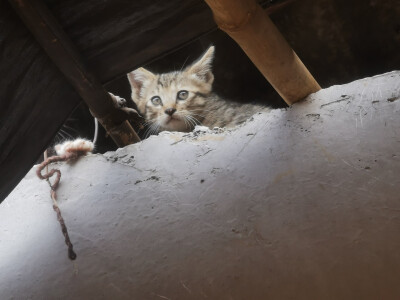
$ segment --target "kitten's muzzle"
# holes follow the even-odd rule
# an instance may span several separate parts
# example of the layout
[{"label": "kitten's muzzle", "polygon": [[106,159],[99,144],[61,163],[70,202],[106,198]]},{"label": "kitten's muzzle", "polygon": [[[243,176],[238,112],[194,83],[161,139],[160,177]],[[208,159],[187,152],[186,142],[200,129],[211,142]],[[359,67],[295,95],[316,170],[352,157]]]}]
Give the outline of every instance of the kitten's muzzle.
[{"label": "kitten's muzzle", "polygon": [[172,116],[176,111],[176,109],[174,108],[167,108],[165,111],[166,114],[170,116]]}]

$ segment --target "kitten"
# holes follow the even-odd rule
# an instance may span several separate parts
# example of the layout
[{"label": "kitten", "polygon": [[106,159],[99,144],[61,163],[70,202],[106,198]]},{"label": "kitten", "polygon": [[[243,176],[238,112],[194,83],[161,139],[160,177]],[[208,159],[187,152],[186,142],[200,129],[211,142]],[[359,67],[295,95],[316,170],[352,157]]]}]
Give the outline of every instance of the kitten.
[{"label": "kitten", "polygon": [[143,68],[140,68],[128,74],[128,78],[131,86],[132,94],[132,99],[136,104],[140,113],[145,117],[147,124],[151,124],[149,129],[150,133],[156,133],[163,130],[172,131],[181,131],[185,132],[192,131],[196,125],[202,125],[210,128],[219,127],[232,127],[242,123],[257,112],[270,110],[271,109],[261,105],[241,104],[224,100],[212,92],[212,86],[214,78],[212,71],[212,64],[214,56],[214,48],[212,45],[199,59],[182,71],[177,71],[161,74],[155,74]]}]

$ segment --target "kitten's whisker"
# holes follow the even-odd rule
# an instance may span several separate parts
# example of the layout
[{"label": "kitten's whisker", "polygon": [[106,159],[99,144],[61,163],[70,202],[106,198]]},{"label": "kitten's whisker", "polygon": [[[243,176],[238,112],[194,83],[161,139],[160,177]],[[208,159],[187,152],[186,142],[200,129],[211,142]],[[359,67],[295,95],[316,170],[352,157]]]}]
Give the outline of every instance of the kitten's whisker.
[{"label": "kitten's whisker", "polygon": [[149,127],[144,127],[143,125],[143,128],[139,128],[138,132],[142,131],[143,129],[146,133],[146,131],[148,128]]},{"label": "kitten's whisker", "polygon": [[66,139],[66,138],[62,132],[61,131],[57,133],[59,134],[57,135],[60,135],[62,139]]},{"label": "kitten's whisker", "polygon": [[73,139],[73,136],[66,131],[62,128],[59,130],[59,132],[64,134],[67,138],[69,138]]},{"label": "kitten's whisker", "polygon": [[[196,123],[201,124],[201,122],[195,117],[194,116],[198,114],[195,114],[191,113],[190,116]],[[199,115],[202,117],[204,116]]]},{"label": "kitten's whisker", "polygon": [[147,121],[143,123],[142,122],[142,126],[146,126],[150,124],[156,122],[152,120],[149,120]]},{"label": "kitten's whisker", "polygon": [[158,123],[153,124],[156,126],[152,126],[152,130],[149,132],[149,136],[155,134],[157,134],[159,131],[159,127],[160,129],[161,125],[162,124]]},{"label": "kitten's whisker", "polygon": [[61,129],[60,129],[56,136],[61,136],[61,140],[66,140],[73,139],[72,135],[71,135],[65,131]]},{"label": "kitten's whisker", "polygon": [[197,124],[195,120],[192,119],[193,127],[194,128],[198,125],[200,124]]},{"label": "kitten's whisker", "polygon": [[140,132],[146,129],[148,127],[143,126],[143,127],[138,129],[138,132]]},{"label": "kitten's whisker", "polygon": [[155,127],[154,125],[148,135],[148,137],[152,136],[152,134],[153,136],[156,131],[158,127],[158,125],[155,125]]},{"label": "kitten's whisker", "polygon": [[159,128],[160,128],[161,124],[160,126],[160,123],[157,122],[153,128],[152,133],[151,131],[151,135],[153,135],[157,133]]},{"label": "kitten's whisker", "polygon": [[189,125],[189,118],[188,120],[187,115],[183,114],[185,115],[182,115],[183,119],[185,122],[186,124],[187,122],[189,126],[191,126],[191,124]]},{"label": "kitten's whisker", "polygon": [[152,129],[155,127],[156,123],[154,121],[147,129],[144,134],[144,137],[145,139],[148,138],[151,133]]},{"label": "kitten's whisker", "polygon": [[190,128],[190,126],[186,117],[187,116],[182,114],[182,119],[185,123],[185,126],[187,129],[189,125]]},{"label": "kitten's whisker", "polygon": [[186,129],[187,128],[190,128],[190,125],[189,125],[187,120],[185,116],[183,114],[183,120],[185,124]]},{"label": "kitten's whisker", "polygon": [[151,123],[144,125],[143,127],[138,129],[138,132],[145,130],[147,130],[151,125]]},{"label": "kitten's whisker", "polygon": [[145,137],[146,139],[150,137],[152,134],[152,130],[153,132],[154,127],[151,127],[149,131],[148,132]]},{"label": "kitten's whisker", "polygon": [[194,120],[193,121],[196,125],[200,125],[201,123],[201,122],[191,115],[189,115],[190,119]]},{"label": "kitten's whisker", "polygon": [[189,118],[185,115],[184,117],[186,121],[187,125],[188,130],[189,129],[193,129],[194,128],[192,123]]},{"label": "kitten's whisker", "polygon": [[142,129],[146,126],[152,122],[146,122],[141,125],[143,126]]},{"label": "kitten's whisker", "polygon": [[191,125],[188,120],[186,116],[187,115],[182,112],[175,112],[175,114],[179,116],[181,119],[182,120],[185,122],[185,127],[190,129]]},{"label": "kitten's whisker", "polygon": [[150,128],[149,127],[147,131],[146,129],[146,131],[143,135],[143,139],[146,139],[148,135],[147,134],[147,133]]},{"label": "kitten's whisker", "polygon": [[197,125],[196,124],[193,120],[190,115],[187,115],[186,117],[191,124],[193,128]]},{"label": "kitten's whisker", "polygon": [[189,57],[189,55],[185,60],[179,72],[182,72],[183,69]]},{"label": "kitten's whisker", "polygon": [[150,136],[154,134],[158,127],[159,126],[158,123],[155,123],[153,127],[152,125],[152,128],[149,134]]},{"label": "kitten's whisker", "polygon": [[143,124],[147,124],[154,123],[157,121],[155,120],[148,120]]},{"label": "kitten's whisker", "polygon": [[147,132],[151,129],[152,125],[156,122],[153,120],[148,120],[150,121],[146,121],[142,128],[139,129],[139,132],[143,130],[145,130],[144,135],[145,139],[146,137]]},{"label": "kitten's whisker", "polygon": [[62,126],[62,127],[66,129],[68,129],[72,131],[77,132],[77,129],[74,128],[65,124]]}]

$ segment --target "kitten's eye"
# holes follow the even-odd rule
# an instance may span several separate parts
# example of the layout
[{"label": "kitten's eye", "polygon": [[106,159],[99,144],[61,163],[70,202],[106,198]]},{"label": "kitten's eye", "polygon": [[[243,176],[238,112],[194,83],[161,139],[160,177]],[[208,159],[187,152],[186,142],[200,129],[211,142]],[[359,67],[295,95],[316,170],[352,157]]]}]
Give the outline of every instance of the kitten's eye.
[{"label": "kitten's eye", "polygon": [[188,97],[188,93],[189,95],[188,91],[184,90],[182,90],[178,92],[177,95],[177,100],[186,100]]},{"label": "kitten's eye", "polygon": [[156,106],[161,105],[162,103],[161,98],[158,96],[153,96],[151,99],[152,104]]}]

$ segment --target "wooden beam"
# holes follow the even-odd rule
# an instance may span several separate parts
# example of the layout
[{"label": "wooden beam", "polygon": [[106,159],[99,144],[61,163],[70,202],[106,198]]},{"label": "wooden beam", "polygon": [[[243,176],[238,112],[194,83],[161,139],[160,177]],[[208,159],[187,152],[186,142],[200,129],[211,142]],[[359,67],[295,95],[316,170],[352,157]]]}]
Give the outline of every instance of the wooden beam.
[{"label": "wooden beam", "polygon": [[238,43],[255,65],[280,95],[286,103],[290,105],[302,99],[308,95],[321,89],[319,85],[307,69],[270,19],[267,12],[263,10],[255,0],[205,0],[212,10],[217,25]]},{"label": "wooden beam", "polygon": [[[100,6],[94,1],[70,0],[66,1],[54,0],[46,2],[53,15],[55,16],[75,45],[79,46],[79,50],[85,57],[85,61],[102,84],[106,84],[120,76],[125,76],[129,72],[137,68],[152,62],[190,44],[198,38],[218,29],[213,19],[212,12],[203,0],[185,0],[151,1],[142,0],[128,1],[124,0],[102,1]],[[260,1],[269,15],[276,12],[297,0],[265,0]]]},{"label": "wooden beam", "polygon": [[120,147],[140,141],[140,139],[127,120],[133,118],[140,118],[134,109],[120,107],[117,100],[109,95],[94,75],[89,71],[80,55],[67,35],[48,9],[40,0],[8,0],[12,5],[25,24],[48,55],[89,107],[92,113],[104,127],[119,147]]}]

